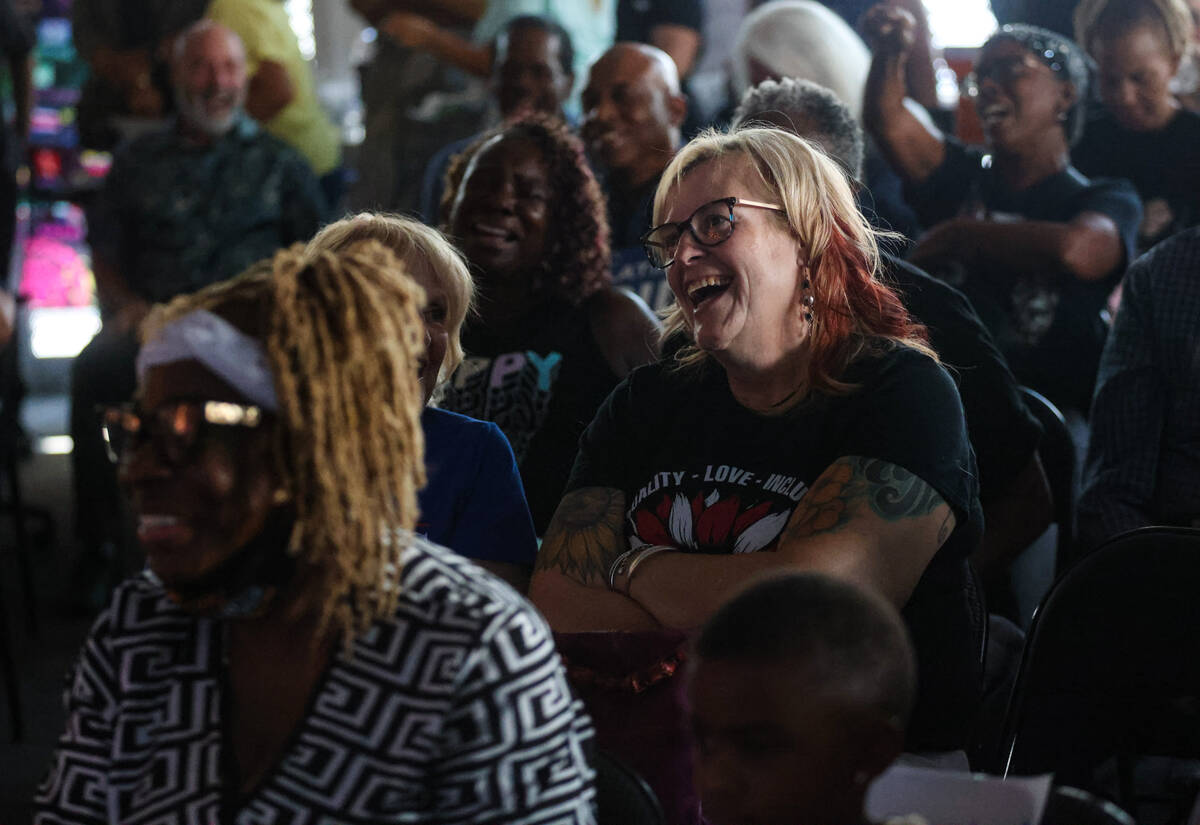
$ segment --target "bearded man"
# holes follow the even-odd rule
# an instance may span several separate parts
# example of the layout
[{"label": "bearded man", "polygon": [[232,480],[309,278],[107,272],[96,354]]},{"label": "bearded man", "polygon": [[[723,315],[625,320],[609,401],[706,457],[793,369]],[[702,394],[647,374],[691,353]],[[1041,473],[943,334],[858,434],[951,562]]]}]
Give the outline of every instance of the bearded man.
[{"label": "bearded man", "polygon": [[115,481],[104,451],[94,410],[98,405],[119,403],[131,397],[135,386],[136,331],[151,305],[235,276],[251,264],[292,243],[309,240],[325,217],[326,206],[316,177],[298,153],[264,131],[242,111],[248,86],[245,50],[236,34],[210,20],[190,26],[175,42],[170,66],[178,114],[169,128],[134,139],[118,150],[105,185],[89,215],[89,238],[103,329],[74,361],[71,388],[77,528],[88,569],[82,571],[85,581],[97,581],[94,561],[107,554],[105,545],[118,546],[121,526]]}]

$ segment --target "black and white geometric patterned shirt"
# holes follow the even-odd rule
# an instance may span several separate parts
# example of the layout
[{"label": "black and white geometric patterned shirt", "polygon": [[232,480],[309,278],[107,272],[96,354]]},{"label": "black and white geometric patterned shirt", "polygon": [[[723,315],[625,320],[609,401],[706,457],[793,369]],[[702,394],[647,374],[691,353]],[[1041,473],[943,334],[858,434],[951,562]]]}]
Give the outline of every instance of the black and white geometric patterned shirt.
[{"label": "black and white geometric patterned shirt", "polygon": [[324,825],[334,823],[522,823],[533,825],[594,824],[592,774],[583,751],[590,744],[591,724],[570,691],[547,624],[524,599],[462,558],[418,538],[405,554],[401,601],[394,619],[377,623],[330,663],[281,759],[247,797],[222,784],[222,635],[219,622],[183,613],[157,586],[140,577],[122,585],[91,631],[66,692],[68,721],[48,775],[36,795],[36,825],[102,823],[173,825]]}]

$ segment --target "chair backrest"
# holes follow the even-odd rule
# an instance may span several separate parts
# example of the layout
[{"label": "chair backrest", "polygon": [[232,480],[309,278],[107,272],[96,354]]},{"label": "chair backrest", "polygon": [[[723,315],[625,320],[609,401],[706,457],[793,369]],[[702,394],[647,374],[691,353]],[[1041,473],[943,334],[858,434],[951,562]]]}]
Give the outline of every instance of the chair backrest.
[{"label": "chair backrest", "polygon": [[1039,444],[1038,453],[1049,484],[1054,506],[1054,521],[1057,527],[1057,546],[1055,564],[1056,571],[1060,576],[1071,563],[1074,544],[1074,521],[1075,485],[1077,458],[1073,439],[1063,414],[1052,402],[1039,392],[1027,387],[1021,387],[1020,392],[1027,407],[1043,427],[1043,435]]},{"label": "chair backrest", "polygon": [[1039,825],[1136,825],[1135,820],[1126,812],[1112,803],[1076,788],[1066,787],[1058,787],[1053,790],[1047,802]]},{"label": "chair backrest", "polygon": [[1114,538],[1076,563],[1054,584],[1034,616],[1004,727],[1002,760],[1006,776],[1053,772],[1060,783],[1088,789],[1096,767],[1109,758],[1150,754],[1188,758],[1200,757],[1200,622],[1200,529],[1153,527],[1133,531]]},{"label": "chair backrest", "polygon": [[596,750],[592,760],[592,765],[596,772],[597,809],[599,825],[666,825],[666,820],[657,798],[645,781],[635,772],[620,760],[604,751]]}]

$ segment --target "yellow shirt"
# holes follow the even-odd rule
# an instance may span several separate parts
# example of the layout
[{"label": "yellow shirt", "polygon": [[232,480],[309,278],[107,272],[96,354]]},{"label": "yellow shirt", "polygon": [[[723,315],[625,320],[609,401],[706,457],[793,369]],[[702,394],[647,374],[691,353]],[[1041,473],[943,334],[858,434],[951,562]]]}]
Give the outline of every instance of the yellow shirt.
[{"label": "yellow shirt", "polygon": [[224,25],[238,34],[245,45],[248,75],[253,77],[262,61],[273,61],[282,65],[290,78],[294,91],[293,100],[264,125],[268,132],[291,145],[307,159],[317,176],[322,176],[336,169],[341,163],[340,133],[320,106],[315,93],[313,76],[310,67],[301,55],[296,37],[290,26],[283,0],[212,0],[205,16]]}]

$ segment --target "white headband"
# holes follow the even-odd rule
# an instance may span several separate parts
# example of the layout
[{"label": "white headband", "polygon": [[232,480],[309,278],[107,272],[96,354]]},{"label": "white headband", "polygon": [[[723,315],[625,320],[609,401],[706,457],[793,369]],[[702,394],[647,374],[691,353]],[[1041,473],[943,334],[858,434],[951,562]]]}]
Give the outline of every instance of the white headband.
[{"label": "white headband", "polygon": [[144,343],[137,357],[137,371],[140,382],[150,368],[185,360],[196,360],[247,398],[267,411],[277,412],[279,407],[273,377],[265,350],[259,342],[238,330],[227,321],[207,310],[196,310],[165,325],[154,338]]}]

